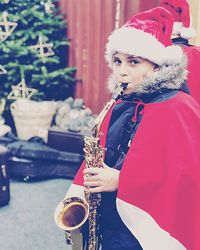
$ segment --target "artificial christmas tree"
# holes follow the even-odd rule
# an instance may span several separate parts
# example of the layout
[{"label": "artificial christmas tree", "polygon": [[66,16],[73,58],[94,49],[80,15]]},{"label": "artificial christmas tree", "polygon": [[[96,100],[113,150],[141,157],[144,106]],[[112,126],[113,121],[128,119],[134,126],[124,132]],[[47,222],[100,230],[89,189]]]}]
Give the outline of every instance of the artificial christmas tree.
[{"label": "artificial christmas tree", "polygon": [[0,74],[1,85],[0,86],[0,97],[6,97],[10,93],[12,85],[16,85],[23,79],[25,79],[28,87],[33,88],[38,90],[38,94],[34,95],[34,99],[39,100],[64,100],[65,98],[73,95],[74,86],[75,80],[74,76],[75,68],[67,68],[67,55],[69,42],[66,38],[66,23],[60,13],[59,15],[58,0],[43,0],[25,0],[27,1],[20,0],[4,1],[0,0],[0,59],[1,69],[6,69],[1,71],[5,74]]}]

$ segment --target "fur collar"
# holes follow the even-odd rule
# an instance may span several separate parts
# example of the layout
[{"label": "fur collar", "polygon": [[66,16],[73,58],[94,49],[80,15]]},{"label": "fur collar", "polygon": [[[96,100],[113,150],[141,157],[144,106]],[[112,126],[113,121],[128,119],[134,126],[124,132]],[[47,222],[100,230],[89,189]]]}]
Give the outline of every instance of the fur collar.
[{"label": "fur collar", "polygon": [[[159,70],[154,72],[152,76],[144,80],[137,88],[135,92],[135,93],[142,94],[149,94],[157,92],[160,92],[165,89],[181,89],[182,84],[187,77],[187,73],[188,73],[186,69],[187,64],[187,60],[185,55],[183,55],[183,57],[180,63],[178,64],[173,64],[169,65],[163,64],[165,65],[160,66]],[[116,81],[113,75],[112,73],[108,80],[108,86],[109,90],[113,93],[115,88],[116,88]]]}]

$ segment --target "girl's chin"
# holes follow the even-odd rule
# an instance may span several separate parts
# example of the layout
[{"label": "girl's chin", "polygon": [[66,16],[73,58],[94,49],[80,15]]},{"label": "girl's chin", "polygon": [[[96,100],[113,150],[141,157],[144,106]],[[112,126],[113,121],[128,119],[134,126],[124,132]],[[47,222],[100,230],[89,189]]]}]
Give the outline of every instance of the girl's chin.
[{"label": "girl's chin", "polygon": [[131,91],[125,91],[124,93],[125,95],[129,95],[135,93],[135,91],[133,90]]},{"label": "girl's chin", "polygon": [[131,86],[131,88],[127,88],[124,92],[126,94],[130,94],[135,93],[136,87]]}]

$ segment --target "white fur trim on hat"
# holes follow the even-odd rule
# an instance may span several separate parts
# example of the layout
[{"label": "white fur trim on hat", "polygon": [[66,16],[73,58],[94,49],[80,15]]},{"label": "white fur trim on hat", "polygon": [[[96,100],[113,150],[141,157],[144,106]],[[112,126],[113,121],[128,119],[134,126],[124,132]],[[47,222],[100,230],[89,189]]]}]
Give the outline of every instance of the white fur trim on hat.
[{"label": "white fur trim on hat", "polygon": [[112,59],[113,55],[116,51],[135,56],[138,56],[147,59],[152,62],[159,65],[167,64],[171,64],[180,63],[183,53],[180,47],[175,45],[170,46],[166,47],[159,41],[155,37],[148,33],[141,30],[130,27],[123,27],[116,30],[109,36],[107,45],[106,46],[106,52],[105,57],[108,62],[110,67],[112,67]]},{"label": "white fur trim on hat", "polygon": [[195,36],[195,31],[191,26],[187,28],[183,26],[183,23],[181,22],[174,22],[173,29],[173,35],[178,35],[185,39],[187,39],[187,40]]}]

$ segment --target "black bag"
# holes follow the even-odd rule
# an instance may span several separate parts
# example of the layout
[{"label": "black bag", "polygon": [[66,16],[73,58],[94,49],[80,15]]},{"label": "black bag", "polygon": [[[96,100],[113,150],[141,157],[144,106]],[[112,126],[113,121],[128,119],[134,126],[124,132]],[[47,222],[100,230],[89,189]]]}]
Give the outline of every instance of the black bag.
[{"label": "black bag", "polygon": [[72,157],[70,161],[69,162],[59,161],[46,160],[25,158],[11,157],[10,157],[9,161],[10,173],[12,178],[21,178],[25,181],[32,180],[36,180],[57,177],[61,177],[71,179],[73,179],[77,172],[81,164],[81,159],[78,159],[76,155],[72,155]]},{"label": "black bag", "polygon": [[8,165],[8,151],[6,147],[0,145],[0,206],[3,206],[8,204],[10,199],[10,189],[9,182]]},{"label": "black bag", "polygon": [[83,160],[83,156],[77,153],[65,152],[54,149],[46,145],[40,138],[35,137],[27,141],[19,140],[8,144],[7,146],[9,150],[9,161],[10,173],[12,178],[21,177],[25,180],[29,180],[31,178],[39,179],[40,178],[61,177],[65,177],[73,179],[77,172]]},{"label": "black bag", "polygon": [[12,135],[8,135],[3,138],[0,138],[0,143],[7,147],[9,155],[9,169],[11,178],[21,178],[21,177],[25,180],[32,178],[39,179],[43,178],[60,177],[65,177],[73,179],[79,168],[84,158],[82,154],[62,151],[49,147],[41,138],[37,137],[32,138],[27,141],[21,140],[16,137]]},{"label": "black bag", "polygon": [[83,155],[84,155],[83,149],[84,147],[84,135],[90,135],[88,134],[84,134],[77,132],[73,132],[59,128],[55,126],[53,127],[51,127],[48,132],[48,142],[47,142],[49,146],[58,150],[64,151],[67,152],[77,153]]}]

